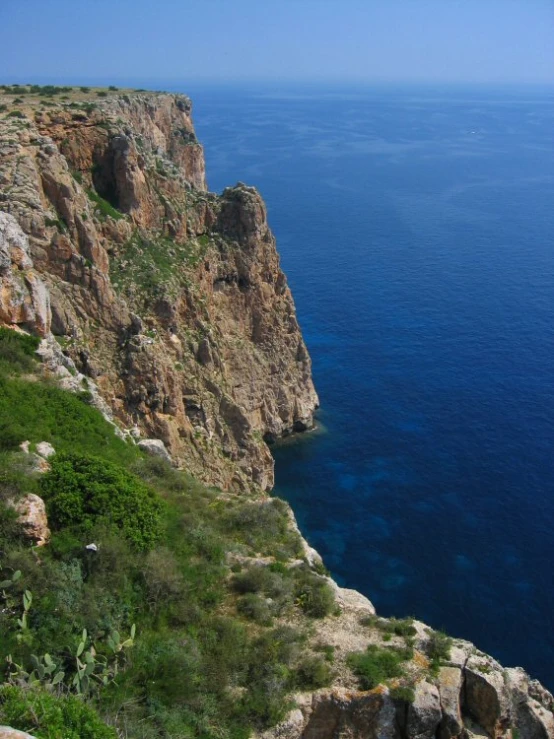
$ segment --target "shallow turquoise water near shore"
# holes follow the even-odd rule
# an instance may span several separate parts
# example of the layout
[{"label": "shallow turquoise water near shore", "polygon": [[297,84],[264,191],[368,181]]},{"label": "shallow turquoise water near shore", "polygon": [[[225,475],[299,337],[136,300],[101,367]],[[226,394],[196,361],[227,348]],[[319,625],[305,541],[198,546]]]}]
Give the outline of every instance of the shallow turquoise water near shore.
[{"label": "shallow turquoise water near shore", "polygon": [[325,431],[275,448],[277,493],[290,501],[304,532],[339,581],[368,595],[382,614],[415,615],[435,626],[473,641],[508,665],[522,665],[554,689],[554,254],[554,95],[546,90],[424,89],[198,89],[183,87],[194,98],[197,133],[205,146],[209,184],[215,191],[240,180],[256,185],[264,196],[312,359]]}]

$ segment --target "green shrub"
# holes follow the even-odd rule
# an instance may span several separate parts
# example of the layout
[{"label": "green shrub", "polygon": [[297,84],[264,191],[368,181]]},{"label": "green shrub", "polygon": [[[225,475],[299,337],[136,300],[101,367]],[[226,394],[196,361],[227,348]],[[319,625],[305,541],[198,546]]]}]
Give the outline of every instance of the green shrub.
[{"label": "green shrub", "polygon": [[149,552],[142,570],[147,592],[148,604],[153,613],[158,613],[163,609],[167,610],[168,606],[183,597],[185,590],[185,581],[179,570],[178,563],[171,550],[165,547],[159,547],[153,551]]},{"label": "green shrub", "polygon": [[332,678],[332,672],[328,663],[320,657],[313,656],[305,657],[296,670],[296,683],[299,689],[317,689],[330,685]]},{"label": "green shrub", "polygon": [[107,97],[108,93],[105,91],[97,91],[96,94],[99,97],[103,97],[101,98]]},{"label": "green shrub", "polygon": [[319,644],[314,647],[315,651],[323,653],[325,660],[331,664],[333,664],[335,657],[335,646],[328,644]]},{"label": "green shrub", "polygon": [[290,530],[287,505],[281,500],[277,498],[264,501],[242,503],[228,511],[225,516],[226,529],[238,539],[252,548],[255,552],[265,555],[275,555],[287,559],[302,554],[302,549],[299,535]]},{"label": "green shrub", "polygon": [[18,515],[14,509],[6,505],[0,500],[0,558],[4,558],[9,548],[13,547],[23,540],[21,528],[17,521]]},{"label": "green shrub", "polygon": [[402,676],[403,672],[402,663],[408,658],[404,651],[391,648],[381,648],[375,645],[370,645],[364,653],[353,653],[348,656],[347,662],[359,679],[361,689],[370,690],[390,679]]},{"label": "green shrub", "polygon": [[297,570],[297,580],[295,588],[295,592],[296,602],[307,615],[316,618],[323,618],[331,614],[335,608],[335,597],[333,591],[326,580],[308,570]]},{"label": "green shrub", "polygon": [[391,618],[381,621],[377,621],[377,626],[386,633],[398,635],[399,636],[410,637],[416,635],[416,629],[413,624],[413,618],[402,619]]},{"label": "green shrub", "polygon": [[0,451],[0,501],[16,500],[26,493],[33,492],[38,492],[38,482],[37,477],[33,472],[33,461],[26,455],[18,450],[17,452]]},{"label": "green shrub", "polygon": [[372,614],[368,614],[363,616],[359,619],[359,624],[363,626],[373,627],[377,625],[377,621],[378,619],[376,615]]},{"label": "green shrub", "polygon": [[86,93],[90,92],[90,87],[84,86],[82,86],[79,88],[81,92]]},{"label": "green shrub", "polygon": [[448,660],[450,657],[450,652],[453,640],[444,633],[440,631],[433,631],[430,636],[426,651],[431,663],[431,670],[434,674],[438,673],[441,663]]},{"label": "green shrub", "polygon": [[39,739],[117,739],[117,731],[104,723],[93,708],[77,697],[69,696],[57,696],[44,691],[25,689],[18,687],[3,685],[0,689],[0,722],[16,729],[30,732]]},{"label": "green shrub", "polygon": [[443,632],[439,631],[432,631],[427,647],[427,653],[431,660],[447,660],[450,656],[450,651],[452,644],[452,639]]},{"label": "green shrub", "polygon": [[9,112],[6,116],[6,118],[13,118],[24,119],[27,117],[26,116],[22,111],[18,110],[14,110]]},{"label": "green shrub", "polygon": [[235,591],[242,594],[253,593],[257,593],[264,590],[267,583],[267,577],[269,573],[267,572],[265,567],[261,566],[253,566],[235,576],[232,581],[232,584]]},{"label": "green shrub", "polygon": [[251,620],[263,625],[267,625],[271,624],[272,618],[271,610],[269,605],[265,599],[254,593],[248,593],[240,598],[237,603],[237,611],[242,615]]},{"label": "green shrub", "polygon": [[294,684],[294,676],[291,665],[299,658],[301,635],[291,627],[281,626],[265,633],[259,638],[253,641],[246,660],[247,670],[244,683],[248,688],[238,709],[240,717],[259,728],[273,725],[281,721],[293,705],[287,695]]},{"label": "green shrub", "polygon": [[73,453],[63,453],[55,456],[51,463],[51,470],[41,478],[41,489],[47,504],[49,520],[53,529],[73,528],[87,533],[101,520],[119,528],[127,539],[138,549],[150,549],[160,537],[160,502],[153,492],[137,478],[118,465],[101,459]]},{"label": "green shrub", "polygon": [[402,685],[393,687],[390,691],[390,695],[392,699],[409,703],[413,703],[415,699],[415,692],[413,687],[404,685]]}]

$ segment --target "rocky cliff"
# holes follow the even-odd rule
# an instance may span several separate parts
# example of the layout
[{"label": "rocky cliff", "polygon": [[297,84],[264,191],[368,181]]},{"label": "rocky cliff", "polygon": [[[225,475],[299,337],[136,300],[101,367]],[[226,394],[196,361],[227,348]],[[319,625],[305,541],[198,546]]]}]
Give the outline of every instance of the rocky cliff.
[{"label": "rocky cliff", "polygon": [[[201,479],[225,489],[252,489],[257,505],[266,506],[261,491],[272,487],[274,468],[265,440],[310,428],[317,399],[310,375],[310,363],[261,199],[256,190],[240,184],[216,196],[206,190],[203,154],[192,127],[190,102],[185,96],[137,92],[73,93],[63,102],[28,93],[16,104],[0,101],[7,108],[0,119],[0,322],[45,336],[40,352],[46,373],[56,376],[63,386],[77,391],[86,379],[96,405],[134,437],[162,439],[175,461]],[[342,589],[323,575],[320,557],[305,544],[302,560],[230,554],[231,571],[267,569],[272,577],[304,567],[334,590],[335,608],[315,623],[298,614],[300,601],[292,603],[281,620],[284,627],[302,621],[308,650],[333,657],[332,686],[296,694],[296,706],[284,722],[262,735],[264,739],[332,739],[339,737],[386,739],[554,739],[554,698],[520,669],[506,669],[466,641],[446,639],[419,622],[378,618],[370,601],[355,592]],[[234,499],[222,492],[218,505]],[[275,593],[263,607],[274,606]]]},{"label": "rocky cliff", "polygon": [[51,332],[81,372],[94,379],[119,422],[137,435],[162,439],[176,460],[201,479],[225,488],[273,487],[273,463],[265,441],[311,427],[317,399],[311,378],[310,360],[297,323],[294,305],[267,221],[265,205],[255,189],[240,184],[216,195],[206,190],[203,151],[192,128],[190,100],[184,96],[153,93],[103,93],[104,98],[76,92],[60,103],[29,94],[0,119],[0,211],[12,217],[0,220],[1,269],[0,320],[46,335]]}]

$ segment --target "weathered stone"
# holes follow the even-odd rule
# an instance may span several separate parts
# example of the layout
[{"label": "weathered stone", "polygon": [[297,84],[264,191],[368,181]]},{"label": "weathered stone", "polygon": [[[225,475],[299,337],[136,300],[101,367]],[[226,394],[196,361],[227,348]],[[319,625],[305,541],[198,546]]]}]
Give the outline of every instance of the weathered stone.
[{"label": "weathered stone", "polygon": [[318,692],[314,694],[309,713],[306,712],[306,724],[302,735],[302,739],[333,739],[338,736],[350,739],[399,739],[400,736],[396,724],[396,714],[395,707],[386,691],[374,691],[363,693],[357,693],[338,689]]},{"label": "weathered stone", "polygon": [[48,442],[39,442],[36,446],[36,450],[37,454],[46,459],[47,459],[55,454],[55,450],[53,446]]},{"label": "weathered stone", "polygon": [[12,215],[0,211],[0,322],[8,324],[18,324],[44,335],[49,331],[51,317],[49,295],[45,284],[34,270],[29,254],[29,241],[18,222]]},{"label": "weathered stone", "polygon": [[338,604],[341,608],[358,611],[363,614],[375,615],[375,608],[368,598],[363,595],[356,590],[338,587],[334,581],[330,579],[330,583],[334,587],[336,597]]},{"label": "weathered stone", "polygon": [[51,534],[48,524],[46,509],[44,502],[38,495],[31,493],[12,504],[14,509],[19,513],[18,521],[22,526],[27,537],[38,546],[42,546],[49,541]]},{"label": "weathered stone", "polygon": [[13,728],[5,726],[0,726],[0,739],[35,739],[33,736],[25,732],[13,729]]},{"label": "weathered stone", "polygon": [[158,439],[145,439],[138,441],[138,447],[149,455],[159,457],[170,463],[172,462],[171,457],[162,441]]},{"label": "weathered stone", "polygon": [[[515,714],[513,722],[519,733],[520,739],[552,739],[554,735],[554,718],[550,705],[551,694],[535,681],[531,684],[528,676],[522,668],[512,668],[505,671],[513,710]],[[541,698],[542,703],[535,699],[535,695]]]},{"label": "weathered stone", "polygon": [[442,716],[439,728],[439,739],[449,739],[459,736],[463,729],[463,723],[460,705],[460,696],[463,684],[463,677],[462,670],[457,667],[444,666],[440,668],[438,683]]},{"label": "weathered stone", "polygon": [[432,739],[435,735],[438,726],[442,719],[442,715],[439,691],[436,686],[425,681],[420,681],[415,687],[415,699],[409,706],[408,710],[405,730],[407,739]]},{"label": "weathered stone", "polygon": [[507,690],[503,668],[494,660],[486,655],[474,654],[468,660],[464,669],[465,688],[463,709],[482,727],[492,736],[501,735],[511,724],[511,701]]}]

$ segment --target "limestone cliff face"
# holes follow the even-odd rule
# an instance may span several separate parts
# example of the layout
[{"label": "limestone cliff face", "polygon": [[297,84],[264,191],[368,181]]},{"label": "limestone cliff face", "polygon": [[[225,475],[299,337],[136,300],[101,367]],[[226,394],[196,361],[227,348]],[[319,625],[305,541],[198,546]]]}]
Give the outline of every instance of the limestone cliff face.
[{"label": "limestone cliff face", "polygon": [[[240,184],[218,196],[206,190],[203,153],[192,126],[190,101],[186,96],[135,92],[93,100],[77,94],[69,102],[45,104],[29,95],[18,116],[4,116],[0,123],[0,321],[23,325],[44,335],[51,330],[79,370],[94,379],[119,422],[145,436],[163,439],[176,460],[198,477],[223,488],[257,486],[266,489],[273,485],[273,463],[265,440],[311,427],[317,399],[311,378],[311,363],[298,326],[293,302],[267,221],[265,205],[256,190]],[[18,226],[23,233],[13,240]]]},{"label": "limestone cliff face", "polygon": [[17,324],[34,328],[40,335],[48,335],[50,328],[51,315],[48,290],[34,269],[29,253],[29,242],[16,220],[10,215],[0,212],[0,321],[9,324]]}]

